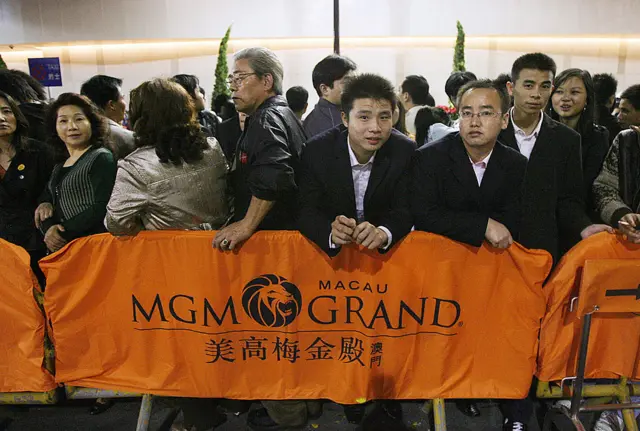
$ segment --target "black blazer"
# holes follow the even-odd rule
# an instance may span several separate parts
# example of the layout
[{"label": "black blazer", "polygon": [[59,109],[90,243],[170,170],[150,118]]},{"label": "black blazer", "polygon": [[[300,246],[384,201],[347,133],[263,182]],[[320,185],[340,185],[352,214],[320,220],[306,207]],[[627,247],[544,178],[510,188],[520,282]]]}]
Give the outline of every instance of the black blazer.
[{"label": "black blazer", "polygon": [[[529,160],[523,189],[522,216],[518,241],[527,248],[547,250],[557,262],[560,256],[559,231],[570,238],[579,238],[580,232],[591,223],[585,209],[580,136],[577,132],[553,120],[544,113],[542,126]],[[519,151],[512,124],[510,120],[508,128],[502,131],[498,138],[501,142]]]},{"label": "black blazer", "polygon": [[[313,138],[307,142],[302,154],[299,197],[301,205],[298,223],[300,232],[316,244],[330,256],[335,256],[340,249],[329,249],[329,238],[331,231],[331,224],[339,214],[356,220],[356,209],[355,194],[347,141],[347,129],[336,127]],[[392,132],[389,139],[376,154],[364,200],[364,219],[374,225],[387,227],[393,236],[390,248],[410,232],[412,225],[409,203],[409,180],[411,160],[416,147],[415,143],[400,133]]]},{"label": "black blazer", "polygon": [[459,133],[452,133],[419,149],[415,155],[413,170],[412,211],[416,230],[431,232],[474,246],[479,247],[484,240],[488,219],[491,218],[505,225],[509,230],[513,238],[517,238],[520,217],[520,189],[525,176],[526,158],[517,152],[497,142],[489,160],[481,185],[478,185],[476,176]]}]

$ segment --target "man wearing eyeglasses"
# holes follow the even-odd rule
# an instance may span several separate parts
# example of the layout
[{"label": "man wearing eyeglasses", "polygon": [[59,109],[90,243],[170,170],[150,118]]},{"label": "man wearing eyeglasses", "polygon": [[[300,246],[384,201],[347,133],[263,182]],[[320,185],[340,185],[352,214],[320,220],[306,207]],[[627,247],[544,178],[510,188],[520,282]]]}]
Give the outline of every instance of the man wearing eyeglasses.
[{"label": "man wearing eyeglasses", "polygon": [[[212,246],[223,251],[234,250],[258,230],[296,230],[297,208],[297,177],[302,149],[306,136],[301,124],[282,96],[283,68],[275,54],[268,49],[256,47],[242,50],[235,55],[233,71],[228,78],[236,111],[247,114],[243,132],[239,140],[232,165],[231,180],[235,202],[234,213],[230,224],[217,232]],[[253,429],[274,431],[304,425],[310,415],[318,414],[320,407],[319,402],[299,400],[280,400],[276,401],[263,401],[264,408],[253,410],[248,417],[248,426]]]},{"label": "man wearing eyeglasses", "polygon": [[232,165],[230,179],[235,200],[232,222],[217,233],[213,245],[220,250],[233,250],[258,230],[296,230],[297,192],[296,174],[299,166],[300,156],[306,136],[299,121],[282,96],[283,66],[272,51],[259,47],[243,49],[235,55],[233,72],[228,78],[237,111],[247,114],[244,130],[239,140]]},{"label": "man wearing eyeglasses", "polygon": [[487,80],[469,82],[459,92],[460,132],[451,134],[417,150],[414,163],[412,208],[415,229],[435,233],[477,247],[485,241],[494,247],[503,249],[509,247],[517,234],[520,215],[520,188],[525,174],[526,157],[496,141],[501,130],[507,127],[509,103],[509,98],[504,89]]}]

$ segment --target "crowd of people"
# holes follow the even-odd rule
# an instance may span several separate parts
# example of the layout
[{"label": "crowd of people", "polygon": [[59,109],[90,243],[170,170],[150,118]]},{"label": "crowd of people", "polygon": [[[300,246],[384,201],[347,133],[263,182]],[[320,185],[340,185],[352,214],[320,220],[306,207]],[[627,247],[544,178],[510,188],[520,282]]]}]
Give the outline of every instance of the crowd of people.
[{"label": "crowd of people", "polygon": [[[555,262],[579,241],[600,232],[619,230],[626,241],[640,244],[640,85],[632,85],[616,98],[617,82],[613,76],[572,68],[558,73],[553,58],[538,52],[517,57],[510,72],[493,79],[479,79],[471,72],[453,72],[444,85],[451,108],[436,107],[426,77],[411,74],[397,87],[380,75],[359,72],[353,60],[335,54],[322,59],[314,68],[311,81],[320,100],[308,114],[308,91],[298,86],[283,93],[284,68],[272,50],[256,47],[236,52],[228,80],[233,96],[214,99],[214,112],[206,109],[205,95],[195,75],[178,75],[144,82],[130,92],[127,129],[123,125],[127,111],[120,79],[97,74],[82,85],[79,93],[66,93],[49,102],[39,82],[19,70],[0,70],[0,237],[25,248],[31,256],[32,267],[44,288],[46,282],[36,262],[76,238],[106,232],[116,235],[135,235],[142,230],[217,230],[212,246],[223,252],[234,250],[259,230],[298,230],[332,258],[347,243],[386,253],[413,229],[438,234],[478,248],[483,243],[502,250],[515,243],[549,252]],[[249,414],[249,426],[256,430],[278,430],[302,425],[319,412],[319,403],[308,400],[263,401],[264,407]],[[533,399],[501,401],[505,430],[526,430],[533,412]],[[195,408],[201,400],[181,400],[186,423],[175,429],[208,429],[216,420]],[[622,420],[614,413],[604,413],[595,427],[606,431]],[[343,406],[349,422],[361,423],[364,410],[362,405]],[[471,417],[480,413],[473,401],[459,401],[459,408]],[[95,414],[107,408],[94,405]]]}]

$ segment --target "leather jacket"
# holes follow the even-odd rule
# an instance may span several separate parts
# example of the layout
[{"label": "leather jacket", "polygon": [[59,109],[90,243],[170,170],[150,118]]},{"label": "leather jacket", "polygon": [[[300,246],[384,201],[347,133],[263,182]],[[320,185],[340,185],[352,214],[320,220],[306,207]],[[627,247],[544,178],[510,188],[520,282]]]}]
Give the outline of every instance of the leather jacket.
[{"label": "leather jacket", "polygon": [[259,226],[257,230],[295,230],[298,206],[297,191],[298,193],[297,179],[300,163],[300,158],[306,136],[301,124],[282,96],[273,96],[262,103],[255,112],[246,119],[244,131],[238,143],[231,177],[234,191],[234,222],[243,219],[249,207],[252,197],[275,203]]}]

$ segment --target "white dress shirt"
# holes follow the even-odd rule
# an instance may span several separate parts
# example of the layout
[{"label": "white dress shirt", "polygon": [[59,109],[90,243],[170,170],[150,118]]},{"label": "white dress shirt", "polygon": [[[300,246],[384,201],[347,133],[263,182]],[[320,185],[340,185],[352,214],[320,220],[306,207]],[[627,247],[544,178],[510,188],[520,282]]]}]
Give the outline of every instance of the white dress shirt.
[{"label": "white dress shirt", "polygon": [[513,119],[514,108],[512,107],[509,112],[510,120],[514,128],[514,132],[517,143],[520,151],[522,155],[529,159],[534,147],[542,125],[543,119],[543,115],[540,111],[540,118],[538,123],[534,131],[530,135],[526,135],[526,133],[521,128],[517,126]]},{"label": "white dress shirt", "polygon": [[419,110],[426,105],[418,105],[411,108],[406,112],[405,117],[405,126],[407,130],[411,135],[415,136],[417,132],[416,130],[415,121],[416,116]]},{"label": "white dress shirt", "polygon": [[478,186],[481,186],[482,181],[493,150],[484,158],[484,159],[478,162],[473,162],[470,156],[469,159],[471,163],[477,179]]},{"label": "white dress shirt", "polygon": [[[355,195],[357,222],[359,224],[365,221],[364,218],[364,200],[368,185],[375,157],[375,152],[367,162],[363,164],[359,163],[354,152],[353,151],[349,142],[349,138],[347,136],[347,144],[349,155]],[[388,240],[383,249],[388,248],[392,241],[392,235],[388,228],[382,226],[377,227],[382,230],[387,234]],[[330,248],[338,248],[338,246],[333,243],[330,233],[329,242]]]}]

